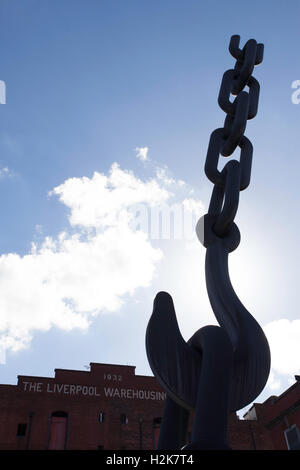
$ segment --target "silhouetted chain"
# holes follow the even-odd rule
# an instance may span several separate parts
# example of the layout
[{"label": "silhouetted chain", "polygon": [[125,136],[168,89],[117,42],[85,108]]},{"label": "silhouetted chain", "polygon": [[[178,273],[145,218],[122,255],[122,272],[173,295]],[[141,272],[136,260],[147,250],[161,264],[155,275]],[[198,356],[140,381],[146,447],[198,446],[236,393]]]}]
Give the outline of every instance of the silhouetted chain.
[{"label": "silhouetted chain", "polygon": [[[218,99],[219,106],[227,113],[223,128],[216,129],[211,133],[205,164],[205,171],[206,175],[214,185],[209,207],[208,214],[216,217],[213,229],[214,233],[221,237],[227,234],[234,220],[238,208],[240,191],[246,189],[250,183],[253,148],[249,139],[244,136],[247,120],[254,118],[257,113],[260,87],[258,82],[252,75],[254,67],[262,62],[264,46],[253,39],[248,40],[243,49],[239,49],[240,36],[234,35],[230,39],[229,51],[236,60],[234,69],[227,70],[223,76]],[[222,171],[218,171],[219,156],[229,157],[238,147],[240,148],[240,160],[231,160],[227,162]],[[230,100],[230,94],[237,96],[232,103]],[[242,90],[247,86],[249,91]]]},{"label": "silhouetted chain", "polygon": [[[243,408],[255,400],[266,384],[270,369],[270,352],[267,340],[261,327],[239,299],[231,283],[228,268],[228,255],[239,245],[240,233],[233,219],[238,208],[240,191],[246,189],[250,182],[253,145],[244,135],[248,118],[252,119],[257,113],[259,94],[259,84],[252,74],[255,65],[261,62],[263,57],[263,46],[252,39],[247,42],[242,50],[239,49],[240,36],[232,36],[229,49],[236,60],[235,68],[224,73],[218,100],[220,106],[227,114],[223,128],[216,129],[211,135],[205,165],[205,173],[214,184],[208,213],[199,219],[196,228],[197,236],[206,248],[205,267],[206,284],[209,298],[214,314],[220,326],[210,325],[199,328],[186,343],[181,335],[172,298],[167,292],[160,292],[156,295],[146,334],[146,349],[150,366],[155,376],[167,393],[158,445],[158,449],[228,449],[228,416],[230,412]],[[240,150],[240,160],[230,160],[220,172],[218,166],[220,154],[226,157],[232,154],[238,146]],[[190,410],[194,411],[191,442],[185,447]],[[234,102],[230,102],[230,94],[235,96]],[[249,91],[243,89],[247,86]]]}]

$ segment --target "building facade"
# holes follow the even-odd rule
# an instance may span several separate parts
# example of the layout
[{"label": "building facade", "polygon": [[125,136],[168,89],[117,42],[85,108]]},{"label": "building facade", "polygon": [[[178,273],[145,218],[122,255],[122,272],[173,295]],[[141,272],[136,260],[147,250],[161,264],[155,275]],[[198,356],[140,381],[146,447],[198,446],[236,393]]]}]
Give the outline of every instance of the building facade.
[{"label": "building facade", "polygon": [[90,371],[82,371],[55,369],[55,378],[19,376],[17,385],[0,385],[0,449],[4,450],[21,449],[39,450],[48,449],[93,450],[98,449],[153,449],[157,438],[165,394],[153,377],[135,375],[135,367],[127,366],[90,363]]},{"label": "building facade", "polygon": [[[56,369],[54,378],[42,377],[18,376],[18,385],[0,385],[0,450],[47,450],[56,449],[79,450],[151,450],[156,448],[166,394],[154,377],[135,375],[135,366],[91,363],[89,371]],[[254,404],[241,421],[234,412],[229,416],[229,443],[233,450],[264,450],[296,448],[300,425],[300,382],[296,375],[296,383],[279,397],[271,397],[262,404]],[[191,415],[187,443],[190,439],[193,418]]]},{"label": "building facade", "polygon": [[245,420],[252,423],[262,423],[271,438],[273,449],[280,450],[300,450],[300,376],[296,375],[295,378],[296,382],[279,396],[271,396],[263,404],[254,403],[247,413],[243,416]]}]

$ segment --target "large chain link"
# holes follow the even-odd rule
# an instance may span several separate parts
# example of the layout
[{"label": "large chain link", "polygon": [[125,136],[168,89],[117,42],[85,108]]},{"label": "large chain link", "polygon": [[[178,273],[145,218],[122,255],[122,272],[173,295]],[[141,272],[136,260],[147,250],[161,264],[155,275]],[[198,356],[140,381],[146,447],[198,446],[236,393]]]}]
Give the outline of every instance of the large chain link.
[{"label": "large chain link", "polygon": [[[211,133],[205,164],[205,173],[214,186],[208,210],[208,214],[215,217],[215,222],[213,228],[214,233],[220,237],[225,236],[230,229],[238,209],[240,191],[246,189],[250,183],[253,148],[249,139],[244,134],[248,120],[254,118],[257,113],[260,87],[258,82],[252,75],[254,67],[262,62],[264,46],[253,39],[248,40],[241,51],[239,47],[240,36],[234,35],[230,39],[229,51],[236,60],[234,69],[227,70],[223,76],[218,99],[218,103],[222,110],[227,113],[223,128],[216,129]],[[240,148],[240,160],[231,160],[227,162],[222,171],[218,171],[218,166],[220,154],[225,157],[230,156],[238,147]],[[230,102],[230,94],[237,97]],[[249,91],[242,90],[247,86]]]}]

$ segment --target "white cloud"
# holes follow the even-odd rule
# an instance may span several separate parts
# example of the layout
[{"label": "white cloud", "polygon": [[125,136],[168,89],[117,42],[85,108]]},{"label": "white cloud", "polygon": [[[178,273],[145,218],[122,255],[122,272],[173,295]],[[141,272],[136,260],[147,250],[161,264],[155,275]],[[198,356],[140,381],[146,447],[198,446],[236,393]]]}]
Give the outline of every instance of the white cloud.
[{"label": "white cloud", "polygon": [[146,287],[151,283],[157,264],[163,256],[161,250],[152,247],[147,235],[141,231],[133,231],[130,225],[130,214],[127,210],[133,203],[160,204],[170,196],[155,180],[141,181],[130,172],[121,170],[118,165],[114,163],[108,176],[95,172],[92,178],[70,178],[52,191],[70,210],[69,222],[75,227],[75,234],[62,233],[55,239],[47,236],[40,246],[33,243],[31,252],[25,256],[11,253],[0,256],[0,349],[17,351],[30,344],[33,332],[37,330],[47,330],[53,326],[67,330],[78,328],[87,329],[92,317],[100,312],[115,311],[121,307],[125,295],[132,295],[138,287]]},{"label": "white cloud", "polygon": [[266,386],[266,388],[268,388],[275,391],[275,390],[279,390],[281,387],[281,383],[279,379],[275,377],[274,371],[271,369],[268,380]]},{"label": "white cloud", "polygon": [[[165,179],[151,178],[145,181],[138,178],[130,171],[123,170],[115,162],[107,175],[95,171],[92,177],[70,178],[52,190],[49,194],[57,197],[69,210],[70,230],[60,233],[56,238],[46,237],[40,244],[32,243],[32,249],[27,255],[21,256],[16,253],[3,254],[0,258],[0,355],[6,350],[17,351],[29,345],[36,331],[46,331],[53,327],[69,330],[74,328],[87,329],[96,314],[117,311],[123,304],[126,295],[133,295],[137,288],[144,288],[150,285],[155,275],[156,269],[163,256],[162,250],[153,247],[148,233],[131,223],[135,213],[131,211],[137,204],[149,209],[165,205],[174,195],[168,191]],[[193,199],[180,200],[184,209],[189,212],[202,208],[201,203]],[[42,226],[36,225],[36,233],[42,236]],[[182,187],[182,182],[173,180],[177,188]]]},{"label": "white cloud", "polygon": [[138,147],[135,149],[136,153],[136,157],[142,161],[144,161],[148,160],[148,154],[149,148],[147,147]]},{"label": "white cloud", "polygon": [[155,172],[156,170],[156,175],[157,179],[167,186],[175,185],[179,188],[183,188],[186,184],[184,180],[180,179],[177,180],[170,176],[170,171],[166,165],[163,167],[157,166]]},{"label": "white cloud", "polygon": [[127,224],[126,218],[127,210],[130,206],[141,203],[152,205],[156,205],[164,202],[170,197],[170,193],[160,185],[158,181],[154,179],[144,182],[134,176],[132,172],[121,170],[115,162],[111,168],[109,176],[95,172],[91,179],[86,177],[80,178],[70,178],[61,185],[55,188],[50,194],[55,194],[59,196],[61,202],[71,209],[71,214],[69,220],[71,225],[75,226],[92,227],[108,227],[120,223],[120,218],[124,218]]},{"label": "white cloud", "polygon": [[[162,167],[157,167],[156,172],[157,179],[160,180],[165,184],[168,186],[171,185],[176,184],[176,180],[173,178],[167,175],[167,167],[161,168]],[[182,186],[184,183],[184,181],[180,180],[179,179],[180,183],[179,185]]]},{"label": "white cloud", "polygon": [[273,389],[280,389],[280,376],[287,376],[291,378],[300,373],[300,319],[293,320],[281,319],[269,323],[263,328],[269,343],[271,354],[271,372],[268,385]]},{"label": "white cloud", "polygon": [[198,213],[199,215],[199,217],[203,215],[205,210],[205,207],[202,201],[193,199],[194,198],[185,198],[183,201],[183,205],[185,210],[192,212]]}]

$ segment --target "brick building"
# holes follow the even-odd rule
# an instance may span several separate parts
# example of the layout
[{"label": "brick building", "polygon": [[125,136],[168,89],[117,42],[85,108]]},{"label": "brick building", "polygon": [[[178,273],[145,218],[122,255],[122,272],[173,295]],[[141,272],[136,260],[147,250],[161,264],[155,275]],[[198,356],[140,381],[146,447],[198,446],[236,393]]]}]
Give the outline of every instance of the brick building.
[{"label": "brick building", "polygon": [[263,404],[254,403],[247,413],[243,416],[245,420],[252,423],[262,423],[265,429],[267,430],[272,442],[272,448],[278,450],[300,450],[300,376],[295,375],[296,382],[279,396],[271,396]]},{"label": "brick building", "polygon": [[[135,366],[90,363],[90,371],[83,371],[56,369],[54,378],[42,377],[19,376],[17,385],[0,385],[0,450],[25,450],[66,449],[70,450],[123,449],[155,449],[159,431],[165,397],[164,392],[154,377],[135,375]],[[240,420],[235,413],[230,414],[229,427],[229,441],[232,449],[243,450],[287,449],[297,445],[298,431],[300,420],[300,383],[297,377],[296,383],[279,397],[271,397],[262,404],[254,404],[246,414],[244,420]],[[192,425],[191,416],[190,430]]]},{"label": "brick building", "polygon": [[153,377],[135,375],[135,367],[127,366],[90,363],[90,371],[80,371],[56,369],[54,378],[19,376],[17,385],[0,385],[0,449],[8,450],[15,449],[30,449],[34,450],[53,449],[88,450],[103,449],[153,449],[157,436],[159,417],[161,417],[165,394]]}]

